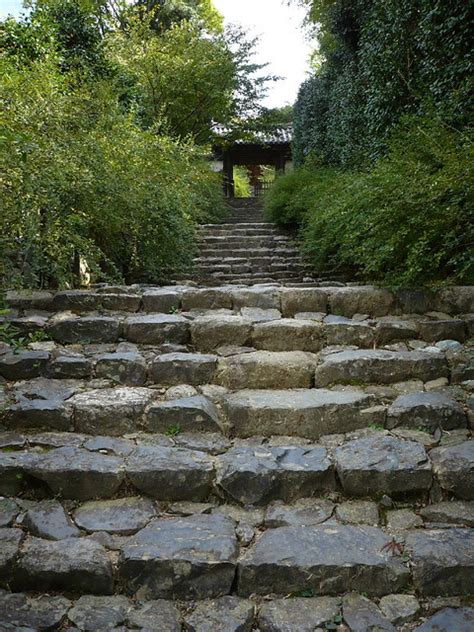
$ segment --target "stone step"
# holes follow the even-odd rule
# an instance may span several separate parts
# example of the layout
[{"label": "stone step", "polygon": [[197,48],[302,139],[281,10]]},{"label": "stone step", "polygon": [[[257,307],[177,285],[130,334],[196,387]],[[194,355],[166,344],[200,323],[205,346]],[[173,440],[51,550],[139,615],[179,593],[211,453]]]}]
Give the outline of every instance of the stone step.
[{"label": "stone step", "polygon": [[[474,439],[427,450],[421,442],[402,438],[383,430],[366,430],[358,435],[340,435],[340,444],[333,449],[310,443],[297,444],[288,437],[264,445],[261,438],[232,444],[220,436],[189,432],[169,434],[143,433],[126,435],[133,438],[118,438],[98,434],[46,433],[21,436],[2,435],[3,442],[16,443],[0,450],[0,495],[14,498],[28,491],[28,497],[40,499],[51,497],[84,502],[97,499],[105,500],[122,495],[142,495],[164,502],[208,502],[220,497],[233,504],[265,506],[274,501],[289,503],[312,496],[321,496],[337,490],[346,498],[356,497],[378,499],[385,494],[395,499],[427,501],[432,484],[448,497],[470,502],[474,500]],[[330,428],[335,417],[321,401],[317,404],[311,403],[317,420],[308,422],[308,404],[305,411],[307,434],[313,434],[318,421]],[[240,426],[244,436],[249,423],[241,418],[232,399],[226,406],[234,406],[230,413],[232,422]],[[260,414],[265,422],[264,433],[272,432],[271,417]],[[341,411],[350,404],[337,402]],[[358,426],[357,414],[353,410],[352,418]],[[358,400],[359,411],[363,410],[363,401]]]},{"label": "stone step", "polygon": [[[322,387],[333,383],[350,384],[356,381],[387,383],[419,378],[425,382],[449,376],[445,356],[447,352],[454,382],[471,379],[470,355],[460,342],[447,338],[450,329],[438,330],[445,335],[440,342],[432,343],[424,322],[391,319],[358,321],[325,314],[321,311],[299,312],[289,319],[279,308],[291,313],[297,306],[279,302],[281,288],[269,285],[267,293],[254,293],[252,288],[228,288],[227,294],[210,288],[204,293],[191,291],[178,304],[187,310],[175,315],[158,312],[143,312],[134,315],[120,314],[108,315],[59,313],[49,318],[20,318],[10,320],[23,334],[43,332],[56,344],[39,345],[47,350],[18,350],[5,348],[0,356],[0,375],[10,381],[47,375],[61,377],[60,363],[71,378],[86,377],[93,365],[83,357],[78,349],[62,352],[56,345],[110,344],[110,352],[96,358],[97,377],[107,377],[137,385],[146,382],[147,364],[134,346],[113,347],[121,338],[137,345],[191,345],[201,351],[231,345],[249,346],[268,351],[304,351],[319,352],[328,346],[349,345],[360,349],[324,355],[316,377]],[[173,295],[154,293],[144,297],[144,306],[153,309],[165,309],[173,300]],[[274,310],[268,314],[254,313],[254,308]],[[398,343],[402,345],[400,352],[392,350],[390,346]],[[225,312],[212,313],[213,309],[225,309]],[[123,380],[116,374],[123,370]],[[411,347],[422,351],[406,351]],[[177,305],[169,310],[180,310]],[[390,348],[373,349],[386,345]]]},{"label": "stone step", "polygon": [[[285,594],[301,590],[301,585],[317,594],[335,594],[356,590],[375,596],[402,592],[410,582],[410,571],[401,559],[387,554],[384,548],[387,544],[387,535],[375,527],[336,526],[326,527],[323,525],[303,528],[287,527],[267,531],[247,553],[239,563],[238,594],[242,596],[253,594]],[[413,576],[416,589],[422,594],[432,595],[437,594],[451,595],[470,594],[472,589],[465,584],[467,577],[473,580],[473,557],[474,530],[453,529],[449,531],[413,531],[407,536],[405,544],[407,552],[411,553],[415,568]],[[444,578],[448,572],[449,582]]]},{"label": "stone step", "polygon": [[250,259],[238,258],[223,260],[219,263],[205,258],[200,258],[194,262],[196,269],[203,269],[216,270],[219,268],[223,268],[231,270],[243,265],[255,270],[262,269],[296,269],[294,270],[306,269],[311,270],[310,266],[297,257],[293,257],[288,260],[283,258],[275,257],[276,258],[257,259],[259,258]]},{"label": "stone step", "polygon": [[267,266],[257,265],[253,265],[248,263],[234,265],[226,264],[210,265],[204,264],[200,264],[195,267],[195,274],[199,276],[210,274],[208,275],[222,274],[229,276],[244,274],[259,275],[263,273],[273,276],[274,273],[288,272],[290,274],[297,275],[310,270],[306,265],[301,263],[285,264],[271,264]]},{"label": "stone step", "polygon": [[301,255],[295,255],[292,257],[285,257],[285,258],[273,255],[266,255],[260,256],[252,254],[247,257],[229,257],[225,258],[219,257],[197,257],[193,260],[195,264],[203,263],[216,264],[228,263],[235,264],[251,262],[253,264],[269,264],[273,262],[284,263],[301,262]]},{"label": "stone step", "polygon": [[355,384],[368,383],[389,384],[413,379],[425,382],[449,376],[449,369],[446,359],[443,354],[431,353],[420,351],[403,351],[397,352],[385,350],[358,350],[356,351],[345,351],[328,355],[316,369],[315,380],[316,387],[324,387],[334,383],[345,384]]},{"label": "stone step", "polygon": [[[244,282],[249,280],[253,285],[258,279],[258,282],[267,282],[271,283],[276,282],[285,282],[290,283],[294,280],[299,280],[301,277],[301,272],[271,271],[273,272],[268,272],[268,276],[264,276],[256,279],[252,272],[238,273],[231,273],[227,274],[222,272],[208,273],[208,277],[220,279],[221,282],[240,281]],[[258,273],[263,274],[264,270]],[[205,278],[205,275],[200,275],[204,278]]]},{"label": "stone step", "polygon": [[299,250],[296,248],[285,247],[285,248],[278,246],[274,248],[262,247],[249,248],[245,243],[243,247],[238,248],[236,247],[215,247],[215,245],[205,246],[201,246],[198,250],[199,256],[204,257],[216,258],[239,257],[244,257],[248,258],[250,256],[259,257],[272,256],[276,257],[297,256],[301,256]]},{"label": "stone step", "polygon": [[[462,405],[451,396],[440,392],[424,392],[422,382],[401,383],[397,389],[410,391],[397,397],[396,389],[379,391],[373,388],[341,390],[310,389],[315,364],[310,354],[299,352],[255,352],[219,359],[211,355],[173,353],[157,356],[149,370],[151,377],[160,387],[110,386],[113,382],[98,383],[102,388],[93,388],[97,381],[88,386],[77,380],[40,378],[18,383],[2,393],[2,408],[0,422],[9,432],[54,431],[106,434],[117,436],[131,432],[192,432],[223,433],[238,437],[288,435],[310,439],[374,425],[397,431],[402,428],[442,435],[452,431],[469,432],[469,419]],[[277,379],[270,375],[259,374],[259,366],[280,371]],[[213,385],[217,383],[238,391],[229,394]],[[431,435],[420,435],[428,440]],[[223,406],[223,413],[216,405]]]},{"label": "stone step", "polygon": [[237,236],[242,235],[267,235],[269,236],[285,234],[277,228],[272,225],[261,223],[247,224],[240,224],[236,225],[232,224],[223,224],[201,225],[198,229],[198,234],[201,235],[215,236],[224,235],[233,235]]},{"label": "stone step", "polygon": [[257,434],[267,437],[282,435],[287,436],[295,436],[316,440],[324,435],[349,432],[353,430],[375,424],[384,424],[384,408],[375,407],[376,400],[373,396],[362,391],[332,391],[323,389],[297,390],[244,390],[226,395],[223,399],[223,405],[231,434],[240,437],[250,437]]},{"label": "stone step", "polygon": [[117,542],[118,560],[115,568],[108,550],[94,538],[70,537],[58,540],[50,540],[22,534],[19,529],[0,529],[0,535],[4,543],[3,554],[10,563],[3,572],[4,578],[13,590],[63,591],[72,596],[87,594],[112,595],[115,582],[127,596],[139,595],[140,599],[198,600],[218,597],[231,592],[234,585],[237,594],[243,598],[258,595],[286,596],[290,594],[337,595],[357,590],[372,598],[402,593],[414,585],[419,596],[471,596],[474,576],[474,530],[463,528],[415,530],[407,531],[402,549],[407,551],[405,558],[393,555],[387,547],[391,542],[389,535],[380,528],[366,525],[329,524],[281,527],[267,530],[240,556],[234,520],[217,513],[182,517],[155,518],[134,534]]},{"label": "stone step", "polygon": [[408,625],[418,632],[452,631],[471,632],[474,622],[474,608],[467,606],[438,606],[435,599],[421,603],[411,594],[394,594],[385,596],[377,603],[360,594],[352,592],[343,597],[317,597],[267,598],[261,603],[256,599],[248,599],[229,595],[182,605],[176,602],[163,600],[151,601],[142,600],[138,603],[123,595],[110,596],[84,595],[77,599],[66,598],[62,595],[11,593],[5,591],[0,596],[0,617],[7,630],[24,630],[77,629],[81,630],[128,629],[144,629],[159,632],[179,632],[183,629],[199,632],[244,632],[255,628],[265,632],[312,631],[327,625],[334,626],[343,621],[352,631],[361,629],[360,624],[375,626],[386,632],[395,632],[395,626]]},{"label": "stone step", "polygon": [[287,246],[298,247],[298,242],[291,237],[278,235],[263,236],[243,235],[228,235],[210,236],[206,235],[199,238],[195,246],[199,251],[201,248],[212,247],[217,249],[223,246],[228,247],[232,247],[236,249],[249,248],[275,248]]}]

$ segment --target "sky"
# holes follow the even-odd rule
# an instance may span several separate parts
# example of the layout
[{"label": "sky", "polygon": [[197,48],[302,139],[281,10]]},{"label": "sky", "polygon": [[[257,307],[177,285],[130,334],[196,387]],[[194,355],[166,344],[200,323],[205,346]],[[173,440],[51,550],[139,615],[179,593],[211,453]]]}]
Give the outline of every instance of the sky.
[{"label": "sky", "polygon": [[242,25],[250,36],[259,36],[259,43],[255,60],[259,63],[270,63],[265,70],[268,74],[277,75],[284,78],[271,86],[264,104],[268,107],[277,107],[294,103],[300,84],[304,81],[309,65],[309,58],[312,48],[309,42],[305,39],[303,30],[301,26],[305,13],[302,8],[294,5],[289,7],[284,0],[213,0],[215,6],[224,17],[226,22]]},{"label": "sky", "polygon": [[[311,45],[305,38],[301,25],[304,17],[304,9],[294,5],[289,7],[284,0],[213,0],[215,5],[228,24],[241,24],[250,37],[259,36],[259,42],[254,60],[258,63],[269,63],[264,73],[283,77],[280,81],[271,84],[264,105],[268,107],[277,107],[294,103],[300,84],[304,81],[309,65],[309,58],[311,51]],[[0,17],[10,13],[16,16],[21,12],[21,0],[0,0]]]}]

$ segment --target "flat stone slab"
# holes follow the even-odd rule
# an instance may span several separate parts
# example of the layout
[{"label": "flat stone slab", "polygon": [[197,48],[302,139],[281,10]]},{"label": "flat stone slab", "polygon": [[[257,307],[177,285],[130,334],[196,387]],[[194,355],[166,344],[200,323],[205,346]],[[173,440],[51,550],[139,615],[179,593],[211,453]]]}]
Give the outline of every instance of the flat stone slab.
[{"label": "flat stone slab", "polygon": [[300,351],[284,352],[258,351],[220,359],[216,382],[232,390],[253,389],[288,389],[311,388],[316,361],[316,355]]},{"label": "flat stone slab", "polygon": [[293,317],[296,313],[305,312],[322,312],[326,313],[328,310],[328,291],[318,288],[283,288],[280,290],[281,308],[284,317]]},{"label": "flat stone slab", "polygon": [[343,322],[334,321],[329,323],[326,318],[324,328],[324,333],[327,345],[354,345],[363,348],[370,348],[373,346],[375,337],[373,329],[366,323],[348,320]]},{"label": "flat stone slab", "polygon": [[356,314],[367,314],[374,317],[380,316],[384,316],[393,312],[395,305],[395,299],[393,294],[389,290],[376,288],[372,286],[360,286],[356,287],[331,288],[329,294],[329,304],[331,313],[345,316],[350,318]]},{"label": "flat stone slab", "polygon": [[44,539],[59,540],[71,537],[78,537],[80,534],[79,530],[72,522],[61,504],[55,500],[44,500],[37,503],[26,511],[22,522],[23,526],[27,528],[30,534]]},{"label": "flat stone slab", "polygon": [[34,400],[23,400],[9,407],[5,412],[5,424],[8,428],[13,430],[26,429],[39,429],[63,431],[73,431],[73,415],[71,406],[65,402],[57,400],[53,400],[33,399]]},{"label": "flat stone slab", "polygon": [[133,352],[116,352],[103,354],[98,357],[95,364],[94,370],[96,377],[112,380],[117,383],[126,385],[137,386],[143,385],[146,381],[147,367],[145,360],[139,353]]},{"label": "flat stone slab", "polygon": [[218,432],[222,430],[222,425],[219,416],[218,410],[214,403],[202,395],[192,397],[188,397],[162,402],[155,402],[150,405],[147,410],[147,429],[151,432],[166,432],[170,427],[178,428],[182,431],[191,432]]},{"label": "flat stone slab", "polygon": [[356,593],[352,593],[344,596],[343,603],[343,612],[344,620],[350,628],[351,632],[366,632],[369,630],[376,630],[379,632],[395,632],[395,628],[389,620],[385,617],[377,606],[371,601],[365,597]]},{"label": "flat stone slab", "polygon": [[89,632],[94,632],[98,630],[109,630],[126,622],[127,616],[132,607],[130,600],[123,595],[109,596],[84,595],[80,597],[68,614],[68,618],[81,630]]},{"label": "flat stone slab", "polygon": [[71,353],[73,352],[64,353],[63,350],[57,350],[52,356],[47,368],[47,373],[49,377],[57,379],[80,379],[90,377],[92,369],[92,361],[79,353]]},{"label": "flat stone slab", "polygon": [[467,500],[474,500],[474,440],[469,440],[457,445],[436,448],[430,451],[430,457],[433,463],[433,469],[442,487],[459,498]]},{"label": "flat stone slab", "polygon": [[8,586],[10,582],[13,569],[13,564],[19,552],[21,542],[24,536],[23,532],[19,529],[13,528],[2,528],[0,531],[0,586]]},{"label": "flat stone slab", "polygon": [[27,310],[32,309],[47,310],[51,308],[53,296],[53,293],[45,290],[10,290],[5,293],[5,301],[9,306]]},{"label": "flat stone slab", "polygon": [[405,320],[395,320],[391,319],[378,321],[375,328],[375,337],[378,346],[384,345],[405,340],[416,340],[419,336],[418,326],[416,322]]},{"label": "flat stone slab", "polygon": [[0,376],[7,380],[12,381],[35,378],[41,376],[45,372],[50,356],[49,352],[43,351],[21,351],[18,353],[7,353],[0,356]]},{"label": "flat stone slab", "polygon": [[379,603],[379,607],[384,616],[396,625],[401,625],[414,619],[420,611],[420,604],[414,595],[406,594],[393,594],[382,597]]},{"label": "flat stone slab", "polygon": [[146,312],[161,313],[169,314],[173,310],[179,309],[181,304],[181,293],[175,288],[156,288],[145,291],[142,297],[143,310]]},{"label": "flat stone slab", "polygon": [[253,626],[254,614],[254,604],[250,601],[231,596],[224,596],[214,600],[200,602],[192,613],[185,617],[186,629],[190,632],[251,632]]},{"label": "flat stone slab", "polygon": [[217,364],[218,359],[215,355],[192,353],[170,353],[156,356],[152,364],[150,371],[150,375],[153,382],[161,385],[170,386],[185,384],[196,386],[212,383]]},{"label": "flat stone slab", "polygon": [[324,629],[325,623],[333,622],[340,613],[339,599],[331,597],[320,597],[316,598],[304,598],[276,599],[261,606],[258,615],[259,628],[261,632],[291,632],[295,630],[299,632],[313,632],[318,628]]},{"label": "flat stone slab", "polygon": [[399,591],[409,579],[409,572],[399,559],[382,550],[388,539],[387,535],[378,528],[366,526],[362,527],[347,525],[320,525],[309,527],[284,527],[266,531],[242,558],[239,564],[238,594],[242,596],[273,593],[283,595],[304,590],[313,590],[316,595],[335,595],[349,591],[363,592],[375,596]]},{"label": "flat stone slab", "polygon": [[25,540],[18,564],[14,585],[23,589],[42,591],[54,590],[77,593],[111,594],[113,590],[113,573],[112,564],[105,549],[98,543],[90,539],[78,538],[69,538],[57,541],[51,541],[30,537]]},{"label": "flat stone slab", "polygon": [[261,350],[278,351],[293,351],[297,350],[317,353],[324,345],[324,331],[322,325],[314,321],[308,320],[282,319],[278,320],[256,324],[254,327],[252,335],[252,343],[254,347]]},{"label": "flat stone slab", "polygon": [[126,466],[127,476],[135,488],[154,498],[173,501],[186,500],[205,500],[211,492],[214,474],[214,467],[212,458],[203,452],[176,447],[140,446],[128,457]]},{"label": "flat stone slab", "polygon": [[112,311],[135,312],[139,311],[141,304],[141,296],[137,294],[119,293],[109,293],[101,295],[101,305],[103,309]]},{"label": "flat stone slab", "polygon": [[466,415],[461,405],[450,397],[442,393],[421,391],[405,394],[398,397],[389,408],[387,412],[387,428],[393,428],[399,425],[416,428],[422,427],[434,431],[438,426],[445,430],[467,427]]},{"label": "flat stone slab", "polygon": [[251,308],[272,309],[280,309],[280,289],[275,287],[253,286],[255,287],[233,288],[229,291],[233,301],[234,309],[241,309],[245,307]]},{"label": "flat stone slab", "polygon": [[379,510],[377,505],[374,501],[358,500],[349,500],[337,505],[335,515],[340,522],[351,524],[366,524],[374,526],[378,525],[380,521]]},{"label": "flat stone slab", "polygon": [[9,629],[13,630],[26,628],[36,630],[54,630],[59,628],[62,621],[71,606],[71,602],[63,596],[48,596],[44,595],[36,598],[28,596],[22,593],[14,593],[0,592],[0,625],[11,626]]},{"label": "flat stone slab", "polygon": [[444,608],[431,617],[424,623],[418,627],[414,628],[413,632],[472,632],[474,625],[474,607],[464,607],[462,608]]},{"label": "flat stone slab", "polygon": [[189,341],[189,321],[182,316],[173,314],[150,314],[146,315],[134,316],[125,319],[123,326],[123,334],[126,339],[135,343],[157,345],[166,343],[185,344]]},{"label": "flat stone slab", "polygon": [[119,570],[121,581],[129,594],[136,594],[138,598],[202,599],[215,597],[230,592],[234,576],[238,550],[233,521],[217,514],[213,514],[155,521],[130,538],[123,548],[119,560]]},{"label": "flat stone slab", "polygon": [[267,322],[281,319],[282,317],[281,312],[277,309],[268,309],[256,307],[243,307],[240,311],[240,315],[255,324],[256,323]]},{"label": "flat stone slab", "polygon": [[426,506],[421,509],[420,513],[424,520],[431,523],[452,524],[463,526],[474,527],[474,501],[446,501]]},{"label": "flat stone slab", "polygon": [[420,337],[427,342],[435,342],[443,340],[454,340],[462,342],[466,339],[466,326],[463,320],[453,319],[447,320],[432,320],[422,321],[419,323],[420,333]]},{"label": "flat stone slab", "polygon": [[474,313],[474,286],[452,286],[450,287],[444,287],[439,289],[436,294],[435,308],[443,312],[452,313]]},{"label": "flat stone slab", "polygon": [[163,630],[163,632],[181,632],[182,628],[181,623],[181,617],[179,612],[175,605],[171,602],[159,599],[146,602],[128,614],[128,623],[135,628],[139,628],[145,630],[153,630],[157,632]]},{"label": "flat stone slab", "polygon": [[223,403],[233,434],[240,437],[248,437],[258,435],[269,437],[273,435],[296,436],[315,440],[326,434],[345,433],[368,425],[371,421],[370,414],[362,412],[373,404],[375,398],[360,391],[333,391],[322,389],[302,389],[300,390],[244,390],[224,397]]},{"label": "flat stone slab", "polygon": [[36,455],[19,451],[6,452],[0,451],[0,495],[9,496],[14,496],[19,494],[26,486],[26,475],[30,467],[34,466],[38,458]]},{"label": "flat stone slab", "polygon": [[101,296],[93,292],[80,290],[64,290],[55,293],[52,302],[52,309],[55,311],[72,311],[76,313],[80,313],[89,311],[93,311],[97,309],[101,306]]},{"label": "flat stone slab", "polygon": [[351,496],[368,496],[380,494],[404,494],[428,491],[432,481],[431,463],[423,446],[417,442],[406,441],[382,434],[372,436],[348,442],[335,450],[336,469],[345,493]]},{"label": "flat stone slab", "polygon": [[251,337],[252,325],[251,321],[240,316],[228,315],[207,315],[196,318],[191,325],[191,339],[194,346],[201,351],[211,351],[225,345],[246,346]]},{"label": "flat stone slab", "polygon": [[118,535],[131,535],[144,527],[156,514],[156,509],[150,500],[138,497],[127,497],[123,498],[105,501],[91,501],[84,504],[77,509],[74,514],[74,520],[79,527],[87,532],[102,531]]},{"label": "flat stone slab", "polygon": [[315,375],[316,386],[325,386],[336,383],[356,384],[363,383],[371,383],[388,384],[417,379],[426,382],[441,377],[448,377],[448,368],[444,355],[417,351],[398,352],[385,350],[358,350],[340,352],[329,355],[325,358],[322,364],[317,367]]},{"label": "flat stone slab", "polygon": [[186,311],[194,309],[232,309],[232,298],[230,292],[230,288],[189,288],[182,292],[182,308]]},{"label": "flat stone slab", "polygon": [[144,427],[144,413],[146,404],[150,402],[155,395],[153,390],[139,387],[119,387],[93,390],[77,394],[70,401],[73,408],[76,427],[77,431],[92,434],[99,434],[118,436],[139,430]]},{"label": "flat stone slab", "polygon": [[435,596],[472,595],[472,587],[474,583],[474,529],[451,528],[451,529],[417,530],[408,533],[405,542],[405,547],[410,553],[414,564],[413,571],[413,578],[416,589],[425,596]]},{"label": "flat stone slab", "polygon": [[66,316],[55,318],[48,326],[47,331],[51,338],[57,342],[64,344],[87,343],[112,343],[118,340],[120,332],[120,323],[117,318],[101,316],[71,317]]},{"label": "flat stone slab", "polygon": [[276,528],[286,526],[310,526],[322,523],[330,518],[335,507],[334,503],[325,499],[304,498],[294,502],[290,505],[286,504],[281,501],[276,501],[270,504],[267,509],[265,515],[265,526],[268,528]]},{"label": "flat stone slab", "polygon": [[216,458],[216,483],[235,500],[243,504],[265,504],[272,500],[281,499],[287,501],[334,489],[335,485],[334,470],[326,450],[321,447],[275,447],[260,446],[256,447],[237,447]]},{"label": "flat stone slab", "polygon": [[123,460],[118,457],[91,452],[85,449],[72,447],[62,447],[50,451],[37,457],[34,463],[27,467],[28,473],[46,483],[52,492],[65,498],[82,501],[97,498],[107,498],[114,495],[124,479]]},{"label": "flat stone slab", "polygon": [[0,498],[0,528],[9,527],[13,523],[17,516],[20,512],[20,508],[14,500],[9,498]]}]

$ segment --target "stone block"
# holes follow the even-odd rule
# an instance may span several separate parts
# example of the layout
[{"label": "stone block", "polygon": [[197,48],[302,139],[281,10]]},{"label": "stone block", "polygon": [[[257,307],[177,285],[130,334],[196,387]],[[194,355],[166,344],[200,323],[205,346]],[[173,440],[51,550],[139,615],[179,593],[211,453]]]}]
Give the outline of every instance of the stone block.
[{"label": "stone block", "polygon": [[348,442],[335,450],[336,469],[345,493],[351,496],[368,496],[381,494],[398,495],[426,492],[430,488],[432,480],[431,464],[423,446],[417,442],[406,441],[382,434],[372,436]]},{"label": "stone block", "polygon": [[256,447],[236,447],[217,457],[216,461],[217,483],[231,498],[242,504],[266,504],[270,501],[278,499],[288,501],[322,492],[326,492],[335,488],[334,470],[326,450],[321,447],[275,447],[260,446]]},{"label": "stone block", "polygon": [[387,535],[380,529],[368,526],[336,525],[331,524],[308,527],[285,527],[267,530],[240,560],[237,591],[240,596],[273,594],[284,595],[303,590],[313,590],[318,595],[336,595],[353,590],[376,596],[398,591],[406,584],[410,576],[408,569],[401,562],[382,549],[387,541]]},{"label": "stone block", "polygon": [[316,440],[325,434],[345,433],[367,425],[372,421],[370,414],[363,412],[373,404],[375,398],[360,391],[333,391],[322,389],[300,389],[296,390],[244,390],[224,397],[223,402],[232,433],[240,437],[247,437],[258,434],[268,437],[273,435],[296,436]]},{"label": "stone block", "polygon": [[176,447],[148,446],[141,446],[136,448],[128,458],[126,468],[128,478],[135,488],[153,498],[172,501],[189,500],[197,501],[204,500],[209,496],[212,487],[214,471],[212,458],[205,453]]},{"label": "stone block", "polygon": [[124,322],[123,327],[123,333],[125,338],[133,343],[152,345],[160,345],[165,343],[182,344],[187,344],[189,340],[189,321],[182,316],[173,314],[150,314],[146,315],[128,317]]},{"label": "stone block", "polygon": [[230,592],[234,577],[238,550],[233,521],[219,515],[196,515],[191,517],[160,520],[156,520],[128,540],[121,552],[119,562],[119,572],[121,581],[128,593],[136,595],[140,599],[170,598],[187,600],[212,598]]}]

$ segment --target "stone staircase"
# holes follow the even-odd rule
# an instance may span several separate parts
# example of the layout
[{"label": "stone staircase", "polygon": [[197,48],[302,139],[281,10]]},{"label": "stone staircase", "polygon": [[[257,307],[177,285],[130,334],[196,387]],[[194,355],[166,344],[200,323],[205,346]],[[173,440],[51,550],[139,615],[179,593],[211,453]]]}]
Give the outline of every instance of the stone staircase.
[{"label": "stone staircase", "polygon": [[100,286],[90,291],[8,292],[9,311],[0,327],[6,341],[0,348],[0,630],[153,630],[157,632],[279,632],[470,631],[474,629],[474,457],[472,397],[474,369],[471,338],[474,326],[474,287],[391,292],[369,286],[289,287],[270,285],[195,287]]},{"label": "stone staircase", "polygon": [[198,255],[195,259],[192,278],[200,284],[217,285],[224,283],[253,285],[258,283],[277,282],[283,284],[300,285],[314,283],[313,272],[308,263],[303,260],[294,235],[281,229],[265,220],[259,199],[237,199],[229,201],[232,211],[223,223],[201,225],[198,243]]}]

